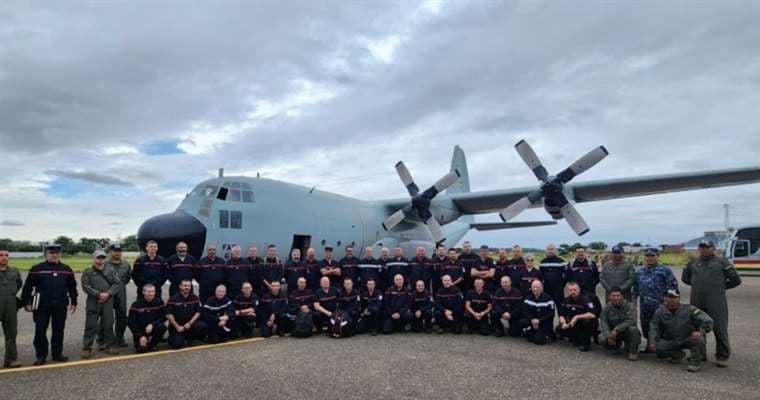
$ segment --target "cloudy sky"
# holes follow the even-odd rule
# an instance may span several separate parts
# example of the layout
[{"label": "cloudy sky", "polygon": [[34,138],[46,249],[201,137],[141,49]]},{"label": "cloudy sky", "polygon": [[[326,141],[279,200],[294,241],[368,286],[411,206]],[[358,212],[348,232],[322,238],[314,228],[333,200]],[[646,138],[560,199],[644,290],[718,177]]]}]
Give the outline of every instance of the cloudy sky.
[{"label": "cloudy sky", "polygon": [[[41,241],[59,235],[113,237],[131,235],[145,218],[174,209],[187,191],[223,166],[229,174],[256,174],[371,200],[407,196],[392,166],[403,159],[422,187],[447,172],[453,146],[459,143],[467,153],[473,191],[535,184],[535,179],[512,148],[520,138],[529,140],[551,171],[559,171],[595,145],[605,144],[612,155],[577,180],[586,180],[757,165],[760,138],[760,2],[603,2],[578,8],[577,2],[460,2],[161,2],[33,4],[11,1],[0,4],[0,183],[0,236]],[[760,222],[759,185],[579,205],[592,230],[583,240],[679,242],[723,225],[722,203],[731,203],[736,224]],[[547,241],[576,241],[565,223],[547,228],[468,234],[476,243],[541,245]],[[541,209],[521,215],[522,220],[547,218]],[[478,217],[483,221],[496,221],[495,215]]]}]

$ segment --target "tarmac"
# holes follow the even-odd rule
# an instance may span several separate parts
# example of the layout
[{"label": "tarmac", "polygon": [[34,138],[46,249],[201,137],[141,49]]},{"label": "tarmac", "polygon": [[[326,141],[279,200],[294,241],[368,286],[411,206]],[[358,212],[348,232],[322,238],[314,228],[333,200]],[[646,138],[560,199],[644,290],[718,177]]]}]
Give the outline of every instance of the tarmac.
[{"label": "tarmac", "polygon": [[[31,367],[34,358],[31,314],[20,311],[18,346],[23,369],[0,369],[0,399],[211,399],[220,398],[293,399],[417,399],[426,398],[449,399],[627,399],[642,398],[665,399],[760,399],[760,322],[757,307],[760,302],[760,277],[745,277],[741,287],[729,291],[730,324],[729,331],[733,351],[729,368],[719,369],[714,364],[714,336],[708,335],[708,360],[700,373],[686,373],[686,363],[674,365],[644,353],[636,363],[596,346],[588,353],[581,353],[566,342],[537,346],[520,339],[463,335],[411,333],[333,339],[325,337],[253,339],[216,345],[202,345],[178,351],[169,350],[143,355],[134,355],[131,347],[114,357],[99,354],[91,360],[79,360],[84,322],[84,308],[67,319],[64,353],[73,360],[62,364],[50,362],[42,367]],[[688,287],[682,284],[683,302],[688,302]],[[130,285],[129,294],[134,296],[134,287]],[[680,278],[680,269],[673,270]]]}]

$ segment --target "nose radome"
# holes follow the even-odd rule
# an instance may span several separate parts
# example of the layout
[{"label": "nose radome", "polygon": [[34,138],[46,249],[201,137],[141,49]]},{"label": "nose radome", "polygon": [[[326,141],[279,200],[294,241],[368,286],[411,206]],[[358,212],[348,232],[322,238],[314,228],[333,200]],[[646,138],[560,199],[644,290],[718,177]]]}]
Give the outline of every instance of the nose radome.
[{"label": "nose radome", "polygon": [[188,253],[197,258],[201,257],[205,245],[206,235],[206,228],[198,219],[181,210],[178,210],[172,213],[164,214],[153,217],[145,221],[139,228],[137,233],[137,237],[141,250],[144,250],[146,243],[151,240],[155,240],[158,244],[159,249],[158,251],[161,256],[167,257],[175,253],[176,244],[181,241],[187,242],[188,248]]}]

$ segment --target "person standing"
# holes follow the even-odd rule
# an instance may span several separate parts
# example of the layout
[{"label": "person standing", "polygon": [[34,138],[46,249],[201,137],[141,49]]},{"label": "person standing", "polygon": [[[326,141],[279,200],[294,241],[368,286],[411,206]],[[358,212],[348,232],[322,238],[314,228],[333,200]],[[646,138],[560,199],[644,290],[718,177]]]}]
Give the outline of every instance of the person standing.
[{"label": "person standing", "polygon": [[158,248],[157,241],[151,240],[146,243],[145,250],[146,253],[137,259],[134,263],[132,277],[136,285],[137,295],[138,298],[142,296],[142,287],[146,284],[150,283],[155,287],[157,298],[162,299],[162,288],[168,277],[167,267],[165,261],[161,256],[157,254]]},{"label": "person standing", "polygon": [[[636,272],[632,296],[639,299],[639,309],[641,328],[644,336],[648,341],[649,337],[650,322],[654,314],[663,302],[664,297],[668,290],[678,290],[678,284],[670,268],[659,263],[658,258],[658,253],[656,249],[650,248],[645,251],[645,265]],[[647,352],[654,352],[654,343],[648,343]]]},{"label": "person standing", "polygon": [[690,298],[690,304],[704,311],[714,322],[713,330],[716,340],[716,365],[721,368],[727,367],[731,351],[728,333],[728,311],[726,291],[741,285],[741,280],[735,268],[726,259],[715,254],[715,245],[710,241],[702,241],[698,247],[700,257],[687,264],[682,273],[682,281],[692,287]]},{"label": "person standing", "polygon": [[564,288],[566,283],[565,272],[566,261],[557,255],[557,247],[553,243],[546,246],[546,257],[540,262],[539,267],[542,274],[545,291],[554,301],[556,305],[561,304],[564,299]]},{"label": "person standing", "polygon": [[9,266],[10,255],[8,250],[0,248],[0,323],[2,326],[5,345],[5,350],[3,368],[18,368],[21,366],[17,360],[18,356],[16,343],[17,331],[17,314],[18,308],[16,295],[23,286],[21,275],[17,269]]},{"label": "person standing", "polygon": [[86,314],[83,339],[82,358],[87,359],[92,357],[92,347],[98,332],[102,333],[106,352],[111,355],[119,354],[115,347],[114,326],[114,296],[119,292],[121,284],[115,270],[105,267],[106,253],[102,250],[96,250],[93,254],[93,265],[83,272],[81,279],[82,289],[87,295],[86,306],[85,310]]},{"label": "person standing", "polygon": [[128,322],[127,297],[126,287],[132,279],[132,269],[129,263],[122,258],[122,246],[118,243],[114,243],[109,246],[110,258],[105,267],[113,269],[120,282],[119,290],[114,296],[113,300],[115,316],[115,321],[114,334],[116,346],[123,347],[128,347],[124,337]]},{"label": "person standing", "polygon": [[[23,286],[21,301],[27,312],[33,312],[35,327],[34,345],[36,354],[34,365],[41,365],[46,363],[49,349],[54,361],[63,362],[68,361],[68,357],[63,354],[63,341],[67,311],[72,314],[76,311],[78,294],[76,281],[74,273],[70,267],[60,261],[61,246],[57,244],[52,244],[45,247],[45,261],[32,267]],[[52,333],[50,342],[48,342],[47,331],[52,322]]]},{"label": "person standing", "polygon": [[600,281],[605,291],[605,304],[608,300],[611,288],[616,287],[621,289],[625,299],[628,301],[632,301],[631,292],[635,278],[635,268],[631,263],[625,260],[624,250],[622,246],[617,245],[612,248],[611,260],[605,263],[600,273]]},{"label": "person standing", "polygon": [[210,298],[214,293],[217,286],[225,282],[225,273],[226,267],[224,259],[217,256],[217,248],[216,244],[212,243],[207,246],[207,255],[200,260],[196,265],[197,270],[196,274],[199,286],[199,298],[203,303]]},{"label": "person standing", "polygon": [[178,292],[180,283],[184,280],[193,280],[196,272],[196,260],[192,255],[188,254],[188,245],[184,242],[181,241],[176,244],[176,253],[167,259],[166,263],[170,285],[169,295],[172,296]]}]

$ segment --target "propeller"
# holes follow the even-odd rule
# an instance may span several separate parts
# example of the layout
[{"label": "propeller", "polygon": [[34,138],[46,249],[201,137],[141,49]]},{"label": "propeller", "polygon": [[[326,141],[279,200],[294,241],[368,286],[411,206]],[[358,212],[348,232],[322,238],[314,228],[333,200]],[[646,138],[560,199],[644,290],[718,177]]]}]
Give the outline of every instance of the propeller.
[{"label": "propeller", "polygon": [[403,208],[390,215],[383,223],[383,228],[387,231],[391,230],[397,225],[410,216],[415,216],[424,222],[435,242],[439,243],[444,240],[442,227],[430,210],[430,206],[431,202],[435,196],[453,184],[460,176],[459,171],[455,169],[442,177],[435,184],[424,191],[420,192],[419,188],[414,181],[409,171],[403,162],[400,161],[394,166],[402,182],[405,186],[411,198],[411,203]]},{"label": "propeller", "polygon": [[503,221],[507,222],[534,205],[543,200],[545,207],[555,220],[564,218],[578,236],[589,232],[589,227],[573,205],[567,198],[563,191],[564,185],[598,163],[609,154],[604,146],[600,146],[593,149],[555,176],[550,176],[533,149],[525,140],[520,140],[515,146],[517,152],[541,183],[540,187],[510,205],[499,213]]}]

